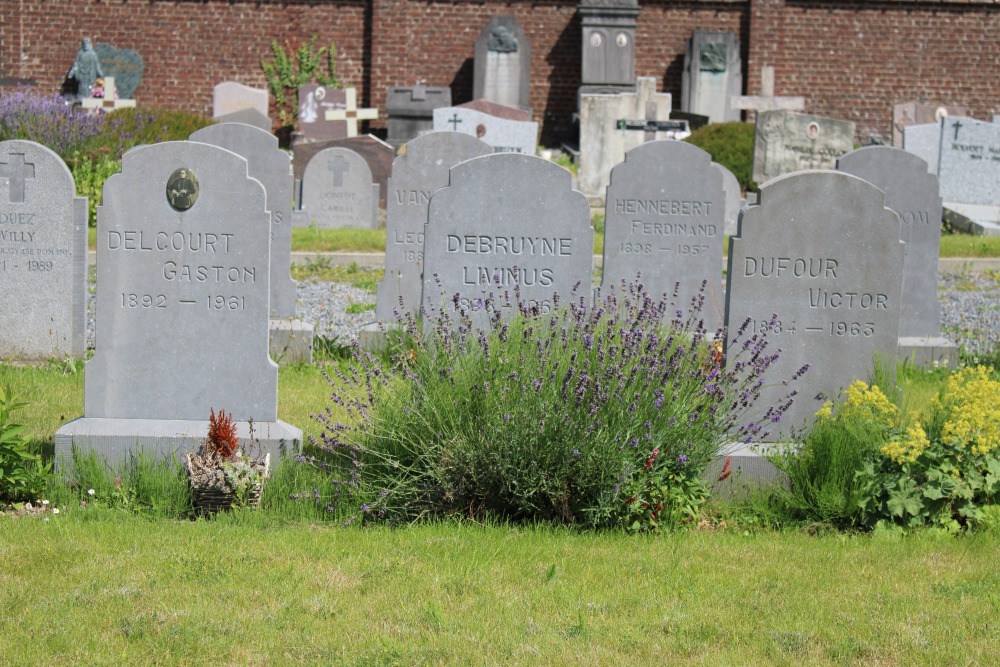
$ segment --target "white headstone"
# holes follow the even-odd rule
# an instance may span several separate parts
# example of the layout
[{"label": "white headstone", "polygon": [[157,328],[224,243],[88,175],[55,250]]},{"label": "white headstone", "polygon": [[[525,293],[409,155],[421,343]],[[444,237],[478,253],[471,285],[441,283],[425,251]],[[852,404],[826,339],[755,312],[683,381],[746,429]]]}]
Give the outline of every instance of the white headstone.
[{"label": "white headstone", "polygon": [[433,110],[434,124],[434,131],[451,131],[474,136],[492,147],[496,153],[515,153],[534,155],[537,147],[538,124],[530,119],[526,112],[481,100],[454,107],[441,107]]},{"label": "white headstone", "polygon": [[376,229],[378,218],[379,185],[373,182],[370,168],[362,157],[349,149],[335,147],[324,149],[315,155],[305,169],[302,186],[302,207],[308,216],[311,225],[321,228],[350,227]]},{"label": "white headstone", "polygon": [[248,108],[255,109],[265,117],[269,115],[269,94],[267,90],[254,88],[232,81],[228,81],[215,85],[213,92],[213,118],[233,113]]}]

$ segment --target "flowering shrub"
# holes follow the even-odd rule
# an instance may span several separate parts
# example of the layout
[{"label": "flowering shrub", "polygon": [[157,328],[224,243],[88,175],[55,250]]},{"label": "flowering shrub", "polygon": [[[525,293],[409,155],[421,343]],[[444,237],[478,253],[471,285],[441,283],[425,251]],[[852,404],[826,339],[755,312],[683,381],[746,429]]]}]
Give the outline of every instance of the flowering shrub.
[{"label": "flowering shrub", "polygon": [[[428,338],[421,337],[419,324],[410,316],[401,319],[406,342],[388,363],[358,351],[354,365],[331,381],[334,407],[316,417],[325,430],[311,443],[325,453],[303,458],[330,471],[361,503],[361,517],[405,521],[428,515],[490,516],[513,520],[541,520],[595,526],[621,525],[631,514],[629,499],[649,491],[655,508],[671,493],[669,512],[680,517],[705,495],[699,477],[708,463],[730,439],[762,437],[768,425],[780,418],[784,406],[753,412],[765,371],[776,358],[761,335],[745,338],[746,323],[730,348],[733,357],[724,369],[718,347],[709,345],[698,319],[699,299],[686,319],[666,297],[656,301],[633,284],[589,307],[581,296],[563,305],[555,294],[553,312],[543,312],[501,288],[481,305],[489,315],[488,331],[475,330],[469,313],[452,315],[443,311]],[[517,315],[508,322],[500,319],[505,307]]]},{"label": "flowering shrub", "polygon": [[102,117],[91,114],[77,113],[57,94],[43,95],[30,91],[21,90],[0,95],[0,140],[20,139],[33,141],[44,145],[65,158],[75,150],[82,148],[88,140],[99,135],[102,130]]},{"label": "flowering shrub", "polygon": [[1000,383],[986,367],[965,367],[949,377],[946,386],[932,405],[930,416],[921,424],[915,424],[885,444],[881,450],[885,458],[867,465],[860,476],[866,491],[861,507],[865,523],[872,526],[894,524],[906,527],[934,525],[955,531],[983,518],[983,507],[1000,500],[1000,458],[996,455],[1000,444]]}]

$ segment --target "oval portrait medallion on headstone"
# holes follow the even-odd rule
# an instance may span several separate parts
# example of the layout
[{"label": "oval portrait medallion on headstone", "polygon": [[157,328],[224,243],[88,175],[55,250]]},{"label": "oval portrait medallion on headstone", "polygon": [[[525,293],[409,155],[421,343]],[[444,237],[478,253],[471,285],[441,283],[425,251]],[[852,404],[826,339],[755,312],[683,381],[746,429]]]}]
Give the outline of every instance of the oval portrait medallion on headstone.
[{"label": "oval portrait medallion on headstone", "polygon": [[939,123],[941,119],[948,116],[948,112],[945,107],[941,106],[936,109],[934,115],[935,121]]},{"label": "oval portrait medallion on headstone", "polygon": [[185,211],[191,208],[197,200],[199,188],[197,179],[193,172],[186,168],[179,168],[172,173],[168,179],[166,187],[166,196],[172,208],[179,211]]},{"label": "oval portrait medallion on headstone", "polygon": [[321,86],[316,89],[314,93],[315,95],[315,99],[322,101],[326,96],[326,91],[324,87]]},{"label": "oval portrait medallion on headstone", "polygon": [[478,124],[476,128],[476,134],[477,138],[483,138],[487,131],[485,124]]},{"label": "oval portrait medallion on headstone", "polygon": [[600,47],[603,41],[602,37],[600,33],[595,32],[591,34],[590,38],[590,42],[592,47]]},{"label": "oval portrait medallion on headstone", "polygon": [[623,48],[628,45],[628,35],[625,33],[619,33],[616,38],[616,42],[618,47]]},{"label": "oval portrait medallion on headstone", "polygon": [[809,139],[817,139],[820,133],[820,129],[819,124],[815,122],[811,122],[807,127],[807,135]]}]

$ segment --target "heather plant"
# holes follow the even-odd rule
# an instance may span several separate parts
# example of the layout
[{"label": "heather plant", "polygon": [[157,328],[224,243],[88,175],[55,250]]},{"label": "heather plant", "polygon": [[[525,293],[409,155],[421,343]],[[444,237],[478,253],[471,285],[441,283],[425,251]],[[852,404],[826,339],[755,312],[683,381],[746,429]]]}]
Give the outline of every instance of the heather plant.
[{"label": "heather plant", "polygon": [[983,366],[963,368],[952,374],[925,418],[912,424],[890,439],[881,447],[882,459],[867,464],[858,476],[865,494],[859,506],[864,523],[872,527],[893,525],[909,528],[931,525],[955,532],[983,520],[986,507],[1000,500],[1000,384],[995,371]]},{"label": "heather plant", "polygon": [[[477,330],[455,294],[455,312],[441,311],[426,338],[412,315],[401,318],[407,344],[385,360],[357,351],[354,364],[331,380],[333,406],[316,417],[324,431],[311,442],[318,451],[304,459],[330,472],[359,503],[361,520],[411,521],[424,516],[457,516],[565,523],[593,527],[633,524],[632,509],[640,492],[650,494],[656,508],[662,501],[673,525],[699,505],[705,488],[694,481],[731,438],[759,438],[791,403],[755,410],[765,372],[775,359],[762,335],[747,336],[746,323],[737,334],[732,357],[724,368],[719,344],[710,344],[698,316],[703,299],[695,299],[686,317],[669,296],[654,300],[636,283],[599,298],[592,308],[585,298],[573,296],[564,304],[556,293],[549,313],[502,288],[477,305],[488,315],[488,327]],[[653,451],[658,478],[651,480],[645,466]]]}]

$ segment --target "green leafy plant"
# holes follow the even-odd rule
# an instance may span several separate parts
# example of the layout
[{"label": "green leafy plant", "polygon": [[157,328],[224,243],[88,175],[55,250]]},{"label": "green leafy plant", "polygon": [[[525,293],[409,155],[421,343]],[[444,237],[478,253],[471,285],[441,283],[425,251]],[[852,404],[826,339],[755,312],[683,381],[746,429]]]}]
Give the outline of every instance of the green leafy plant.
[{"label": "green leafy plant", "polygon": [[24,426],[13,421],[12,414],[27,404],[18,401],[11,387],[7,385],[0,388],[0,497],[9,501],[34,499],[43,490],[51,469],[51,463],[42,463],[38,454],[30,451],[27,440],[22,434]]},{"label": "green leafy plant", "polygon": [[[707,483],[700,474],[690,474],[688,467],[688,457],[681,453],[675,461],[660,456],[660,448],[654,448],[643,466],[643,470],[635,474],[626,492],[624,525],[632,532],[655,532],[661,529],[673,529],[696,520],[709,496]],[[728,472],[728,458],[726,466]]]},{"label": "green leafy plant", "polygon": [[726,167],[736,176],[743,190],[754,190],[758,186],[752,179],[752,163],[754,128],[753,124],[734,121],[707,125],[696,130],[683,140],[707,151],[712,157],[713,161]]},{"label": "green leafy plant", "polygon": [[299,86],[315,81],[324,86],[335,88],[340,88],[336,72],[336,50],[332,41],[328,47],[315,48],[319,37],[315,35],[296,49],[287,42],[282,44],[275,40],[271,43],[273,58],[269,61],[262,60],[260,64],[265,74],[270,89],[275,99],[281,125],[289,125],[298,117],[297,93]]},{"label": "green leafy plant", "polygon": [[121,160],[116,158],[109,154],[83,155],[77,151],[70,162],[73,166],[73,173],[76,186],[76,192],[78,196],[88,197],[88,223],[90,227],[96,227],[96,208],[102,204],[103,185],[110,176],[121,171]]},{"label": "green leafy plant", "polygon": [[1000,383],[985,366],[963,368],[952,375],[931,408],[929,416],[889,440],[881,449],[883,458],[864,467],[859,476],[865,495],[859,507],[865,524],[873,527],[897,525],[906,529],[930,525],[956,532],[985,519],[984,508],[1000,499]]}]

